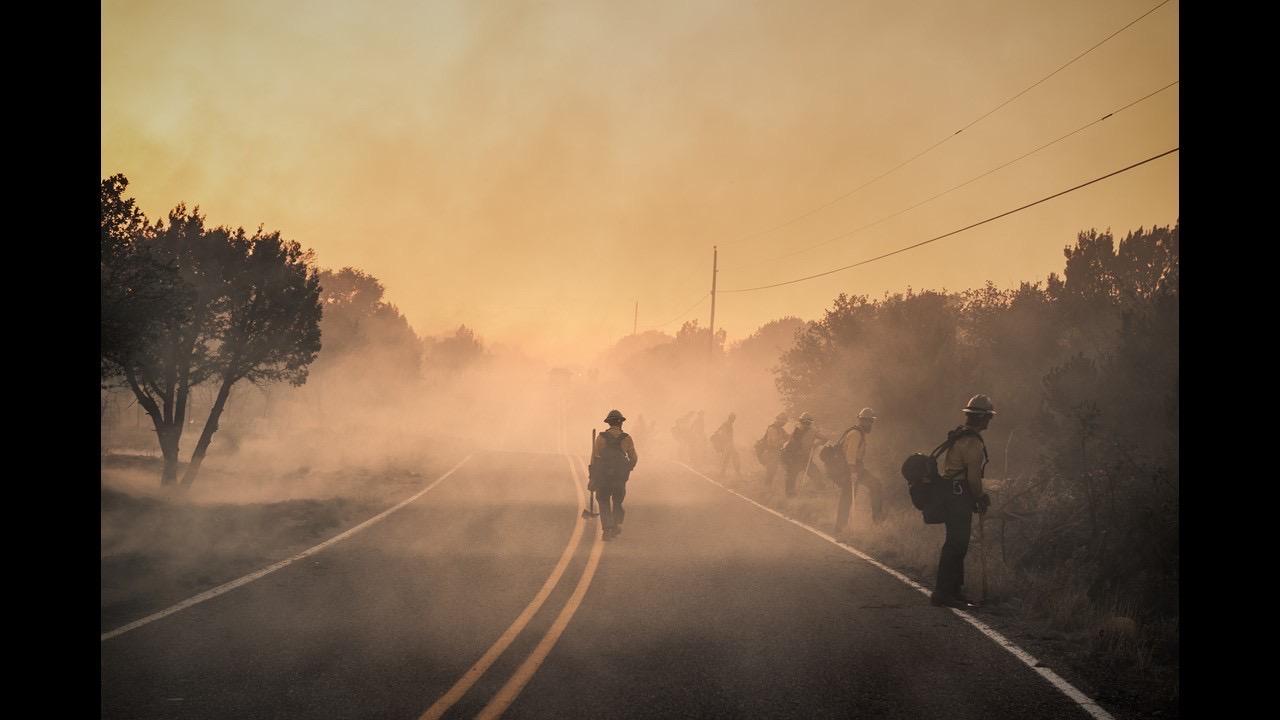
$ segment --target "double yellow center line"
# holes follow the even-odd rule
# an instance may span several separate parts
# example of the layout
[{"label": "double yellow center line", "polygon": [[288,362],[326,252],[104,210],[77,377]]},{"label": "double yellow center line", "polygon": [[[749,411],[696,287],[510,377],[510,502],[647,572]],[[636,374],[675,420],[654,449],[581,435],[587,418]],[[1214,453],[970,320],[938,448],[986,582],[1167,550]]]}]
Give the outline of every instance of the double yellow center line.
[{"label": "double yellow center line", "polygon": [[[565,447],[561,422],[559,437],[560,450],[565,456],[579,501],[575,509],[574,530],[558,562],[534,598],[499,638],[463,676],[421,716],[419,720],[439,720],[483,676],[522,632],[556,587],[575,554],[587,524],[580,521],[584,489],[581,478],[587,471],[580,459],[569,457]],[[571,597],[535,648],[503,686],[479,713],[476,718],[497,718],[511,705],[548,656],[581,604],[598,566],[603,550],[603,543],[600,534],[594,534],[594,540],[585,568]]]}]

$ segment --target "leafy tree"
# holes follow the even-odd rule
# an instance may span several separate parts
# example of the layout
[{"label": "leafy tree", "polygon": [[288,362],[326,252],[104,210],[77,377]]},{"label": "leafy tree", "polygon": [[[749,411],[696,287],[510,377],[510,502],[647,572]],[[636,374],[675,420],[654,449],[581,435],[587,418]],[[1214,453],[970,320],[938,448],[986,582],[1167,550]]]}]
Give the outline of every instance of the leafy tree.
[{"label": "leafy tree", "polygon": [[708,347],[712,347],[712,352],[718,354],[723,352],[727,334],[723,329],[716,331],[714,341],[712,341],[710,328],[699,328],[699,321],[695,319],[683,323],[674,340],[674,351],[683,359],[691,361],[695,358],[700,356],[705,357]]},{"label": "leafy tree", "polygon": [[321,349],[321,313],[319,272],[313,265],[314,254],[302,249],[298,242],[282,240],[279,232],[263,233],[261,226],[250,238],[242,228],[227,236],[229,247],[236,252],[228,256],[233,268],[218,326],[221,331],[210,362],[219,389],[183,479],[183,486],[189,486],[195,479],[233,386],[242,379],[257,384],[285,382],[297,387],[306,382],[309,367]]},{"label": "leafy tree", "polygon": [[[1178,226],[1129,233],[1109,258],[1100,251],[1091,262],[1067,266],[1075,276],[1074,288],[1109,288],[1106,305],[1094,298],[1113,326],[1102,351],[1087,356],[1084,351],[1051,368],[1044,378],[1043,408],[1037,422],[1037,436],[1046,449],[1044,473],[1054,489],[1043,523],[1055,528],[1036,539],[1021,562],[1024,567],[1053,567],[1071,559],[1087,561],[1093,570],[1089,591],[1094,598],[1125,597],[1144,614],[1176,614],[1178,543]],[[1105,281],[1089,274],[1108,274]]]},{"label": "leafy tree", "polygon": [[[156,305],[169,305],[169,310],[145,322],[146,332],[129,333],[129,340],[112,350],[110,372],[123,378],[154,425],[164,461],[161,481],[165,485],[177,482],[180,438],[185,427],[191,389],[213,376],[210,347],[217,339],[231,267],[227,261],[227,233],[219,229],[207,230],[198,209],[190,212],[181,204],[168,214],[168,223],[158,221],[150,231],[134,238],[141,251],[132,256],[121,254],[107,260],[115,266],[107,275],[128,277],[139,264],[173,274],[174,283],[149,285],[148,299]],[[121,300],[117,313],[135,319],[147,316],[145,305],[129,303],[127,294],[106,290]]]},{"label": "leafy tree", "polygon": [[771,371],[776,365],[781,354],[791,347],[795,341],[797,332],[805,328],[805,322],[798,317],[784,317],[764,324],[749,336],[734,344],[728,353],[730,360],[736,365],[746,368]]},{"label": "leafy tree", "polygon": [[121,369],[126,366],[150,344],[155,342],[163,327],[180,321],[188,308],[183,299],[177,273],[154,256],[146,240],[155,231],[132,199],[123,197],[129,181],[118,174],[102,181],[100,188],[100,326],[101,372],[104,389],[121,380]]},{"label": "leafy tree", "polygon": [[243,229],[207,228],[203,215],[180,204],[154,225],[148,227],[131,200],[122,198],[128,180],[119,174],[102,182],[101,249],[103,309],[103,378],[124,381],[152,421],[163,456],[162,485],[177,483],[180,444],[192,389],[209,380],[217,383],[220,390],[182,484],[193,482],[231,389],[237,380],[304,382],[307,366],[319,350],[319,281],[298,244],[281,241],[278,233],[245,235]]},{"label": "leafy tree", "polygon": [[486,353],[483,343],[473,330],[464,325],[460,325],[453,335],[438,339],[429,337],[425,342],[428,366],[447,374],[455,373],[474,365],[485,357]]},{"label": "leafy tree", "polygon": [[377,376],[376,388],[370,387],[362,390],[379,394],[393,387],[387,380],[413,381],[419,378],[422,365],[422,343],[396,307],[384,301],[384,286],[374,277],[350,266],[337,271],[324,270],[320,274],[320,282],[323,289],[321,300],[325,310],[321,327],[324,339],[325,353],[316,361],[315,372],[345,372],[347,362],[359,362],[366,375]]},{"label": "leafy tree", "polygon": [[673,336],[658,330],[650,329],[638,333],[622,337],[598,359],[598,364],[605,365],[622,364],[632,357],[649,349],[672,342]]}]

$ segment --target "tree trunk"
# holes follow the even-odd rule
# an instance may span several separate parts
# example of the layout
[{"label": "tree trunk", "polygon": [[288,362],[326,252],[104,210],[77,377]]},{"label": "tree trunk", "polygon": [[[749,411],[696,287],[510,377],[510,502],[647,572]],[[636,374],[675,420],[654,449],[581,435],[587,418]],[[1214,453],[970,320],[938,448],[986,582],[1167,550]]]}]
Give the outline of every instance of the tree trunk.
[{"label": "tree trunk", "polygon": [[182,427],[165,426],[163,423],[157,422],[156,427],[157,434],[163,457],[162,486],[174,485],[177,481],[179,456],[179,443]]},{"label": "tree trunk", "polygon": [[218,427],[218,421],[227,401],[234,380],[224,380],[213,403],[210,413],[182,480],[182,488],[188,488],[192,484],[200,468],[213,436]]},{"label": "tree trunk", "polygon": [[173,423],[171,416],[167,417],[158,403],[142,389],[133,373],[126,370],[126,379],[137,400],[140,409],[144,410],[152,420],[164,461],[161,478],[162,486],[174,484],[177,479],[179,442],[183,429],[181,425]]}]

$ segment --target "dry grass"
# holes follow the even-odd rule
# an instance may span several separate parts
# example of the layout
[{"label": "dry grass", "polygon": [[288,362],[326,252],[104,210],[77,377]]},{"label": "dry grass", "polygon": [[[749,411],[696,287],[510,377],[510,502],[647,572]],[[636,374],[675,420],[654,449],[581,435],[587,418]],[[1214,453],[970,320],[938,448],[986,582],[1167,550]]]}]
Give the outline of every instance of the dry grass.
[{"label": "dry grass", "polygon": [[305,549],[365,520],[409,494],[422,483],[422,474],[381,467],[316,473],[296,472],[288,476],[227,472],[214,466],[187,491],[158,485],[161,458],[140,456],[107,456],[102,465],[101,547],[101,617],[103,629],[114,627]]}]

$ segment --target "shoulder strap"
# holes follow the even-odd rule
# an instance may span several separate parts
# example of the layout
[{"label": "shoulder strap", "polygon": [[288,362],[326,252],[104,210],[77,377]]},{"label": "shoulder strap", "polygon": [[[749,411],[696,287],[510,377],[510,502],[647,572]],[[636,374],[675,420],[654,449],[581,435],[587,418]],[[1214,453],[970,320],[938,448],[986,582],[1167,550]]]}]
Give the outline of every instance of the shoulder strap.
[{"label": "shoulder strap", "polygon": [[843,447],[850,433],[856,430],[859,430],[859,427],[855,425],[850,427],[843,432],[836,444],[836,446],[844,448]]},{"label": "shoulder strap", "polygon": [[964,426],[960,426],[955,429],[948,432],[947,439],[930,453],[930,457],[936,458],[944,452],[948,451],[955,443],[966,434],[973,431]]},{"label": "shoulder strap", "polygon": [[988,457],[985,442],[980,433],[967,426],[959,426],[948,433],[948,439],[931,453],[931,457],[935,457],[948,450],[959,440],[967,436],[971,436],[976,437],[979,441],[983,451],[984,463]]}]

